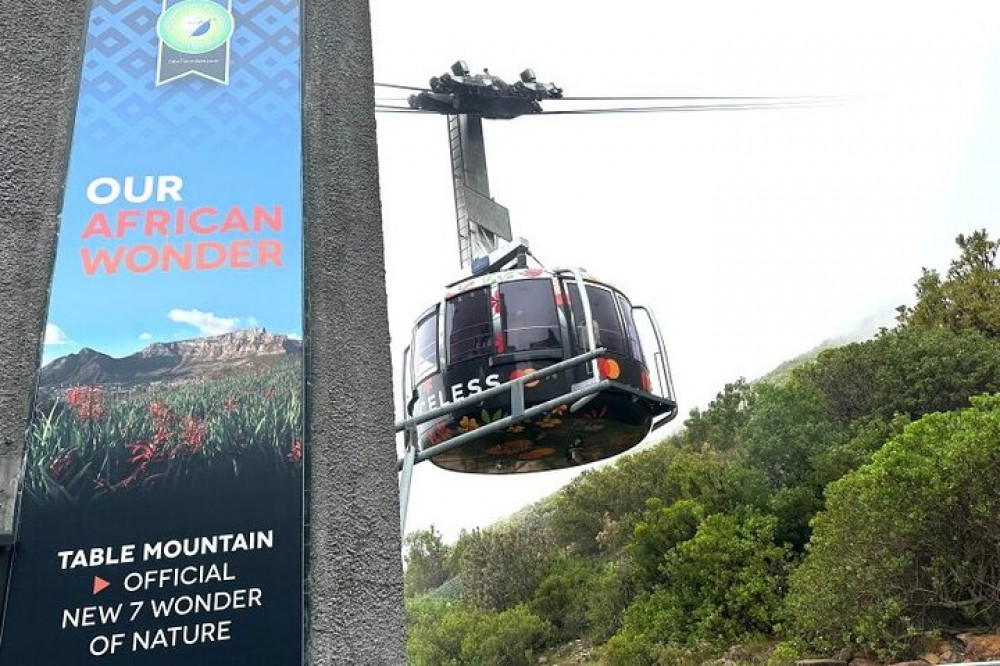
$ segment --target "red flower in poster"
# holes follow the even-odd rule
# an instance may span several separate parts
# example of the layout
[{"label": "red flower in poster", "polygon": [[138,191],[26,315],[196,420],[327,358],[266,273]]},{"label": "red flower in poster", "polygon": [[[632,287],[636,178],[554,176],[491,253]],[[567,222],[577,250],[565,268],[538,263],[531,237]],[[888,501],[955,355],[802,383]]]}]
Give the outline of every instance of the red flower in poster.
[{"label": "red flower in poster", "polygon": [[49,476],[56,482],[61,484],[66,482],[77,470],[79,466],[79,456],[75,450],[70,450],[64,452],[55,458],[50,464],[48,468]]},{"label": "red flower in poster", "polygon": [[173,438],[173,434],[172,423],[174,415],[173,411],[167,406],[162,403],[154,402],[149,404],[148,409],[153,417],[154,423],[153,422],[154,432],[152,446],[157,449],[163,449]]},{"label": "red flower in poster", "polygon": [[157,448],[153,442],[140,441],[128,446],[130,454],[129,462],[135,465],[143,466],[153,461],[157,456]]},{"label": "red flower in poster", "polygon": [[289,452],[286,457],[289,462],[296,463],[301,462],[303,455],[303,449],[301,441],[295,440]]},{"label": "red flower in poster", "polygon": [[165,422],[171,420],[173,416],[173,411],[165,404],[158,402],[153,402],[148,405],[149,412],[156,422]]},{"label": "red flower in poster", "polygon": [[157,447],[155,442],[138,441],[134,444],[127,446],[130,456],[129,461],[134,467],[129,475],[116,483],[111,484],[99,477],[94,486],[99,489],[106,488],[113,491],[127,488],[138,482],[148,483],[156,478],[159,474],[150,475],[151,467],[155,464],[164,462],[166,457],[163,450]]},{"label": "red flower in poster", "polygon": [[73,411],[79,421],[95,421],[100,419],[103,414],[103,391],[100,387],[93,386],[89,387],[75,387],[68,390],[66,397],[66,402]]},{"label": "red flower in poster", "polygon": [[[191,416],[185,416],[181,422],[181,436],[187,452],[195,454],[201,451],[206,432],[205,424]],[[177,448],[170,453],[172,458],[177,452]]]},{"label": "red flower in poster", "polygon": [[[238,398],[234,395],[229,395],[223,407],[223,409],[227,414],[231,414],[239,410],[240,404]],[[265,399],[269,398],[265,392]],[[272,388],[267,390],[273,393]]]}]

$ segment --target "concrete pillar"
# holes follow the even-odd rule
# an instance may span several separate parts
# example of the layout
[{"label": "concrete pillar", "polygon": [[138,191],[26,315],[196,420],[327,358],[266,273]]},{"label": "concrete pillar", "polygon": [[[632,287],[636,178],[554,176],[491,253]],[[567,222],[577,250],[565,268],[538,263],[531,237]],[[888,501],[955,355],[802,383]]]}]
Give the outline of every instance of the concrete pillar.
[{"label": "concrete pillar", "polygon": [[370,21],[367,0],[311,1],[304,2],[304,180],[307,288],[307,398],[311,448],[309,558],[310,652],[313,664],[404,664],[397,472],[393,439],[392,388],[373,103]]},{"label": "concrete pillar", "polygon": [[46,311],[49,278],[55,242],[81,59],[86,3],[51,0],[22,0],[0,2],[0,65],[5,73],[0,90],[0,533],[10,533],[13,527],[17,484]]}]

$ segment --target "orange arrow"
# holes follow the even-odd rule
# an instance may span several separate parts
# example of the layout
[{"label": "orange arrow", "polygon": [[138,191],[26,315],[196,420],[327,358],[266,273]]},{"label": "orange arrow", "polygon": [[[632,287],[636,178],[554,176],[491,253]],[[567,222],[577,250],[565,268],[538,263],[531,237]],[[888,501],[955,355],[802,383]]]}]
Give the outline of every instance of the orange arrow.
[{"label": "orange arrow", "polygon": [[93,595],[96,595],[111,586],[110,582],[98,576],[94,576],[93,585]]}]

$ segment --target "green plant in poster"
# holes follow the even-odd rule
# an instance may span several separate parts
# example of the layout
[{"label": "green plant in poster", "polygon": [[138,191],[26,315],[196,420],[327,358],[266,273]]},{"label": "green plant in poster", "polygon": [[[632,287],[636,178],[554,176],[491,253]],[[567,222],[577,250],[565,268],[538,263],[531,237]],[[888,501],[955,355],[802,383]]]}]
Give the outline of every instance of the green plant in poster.
[{"label": "green plant in poster", "polygon": [[250,476],[258,472],[299,474],[302,461],[300,369],[298,362],[283,361],[267,369],[214,380],[206,380],[129,392],[118,397],[106,387],[84,386],[70,388],[44,406],[30,427],[25,491],[38,502],[83,501],[114,493],[139,492],[150,488]]}]

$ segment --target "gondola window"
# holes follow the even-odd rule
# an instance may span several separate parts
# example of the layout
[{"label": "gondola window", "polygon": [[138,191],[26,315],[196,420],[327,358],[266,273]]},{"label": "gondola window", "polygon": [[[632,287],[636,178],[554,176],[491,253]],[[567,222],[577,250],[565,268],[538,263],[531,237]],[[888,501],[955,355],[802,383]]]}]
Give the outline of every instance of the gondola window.
[{"label": "gondola window", "polygon": [[521,352],[545,349],[562,349],[562,341],[552,282],[545,280],[520,280],[501,284],[499,288],[501,307],[501,320],[506,352]]},{"label": "gondola window", "polygon": [[618,297],[625,323],[625,328],[633,358],[644,364],[644,358],[637,326],[633,314],[631,303],[622,295],[618,293]]},{"label": "gondola window", "polygon": [[[609,290],[591,285],[586,285],[587,293],[590,303],[595,341],[597,346],[606,348],[609,352],[627,354],[624,334],[613,295]],[[583,306],[576,283],[567,283],[576,336],[577,352],[586,349],[588,345],[587,333],[584,324],[585,319]]]},{"label": "gondola window", "polygon": [[446,338],[448,342],[449,362],[455,363],[492,353],[492,321],[489,288],[480,288],[455,296],[447,301],[446,318]]},{"label": "gondola window", "polygon": [[413,342],[414,356],[414,364],[413,375],[417,382],[438,370],[438,328],[437,309],[419,322],[415,329]]}]

